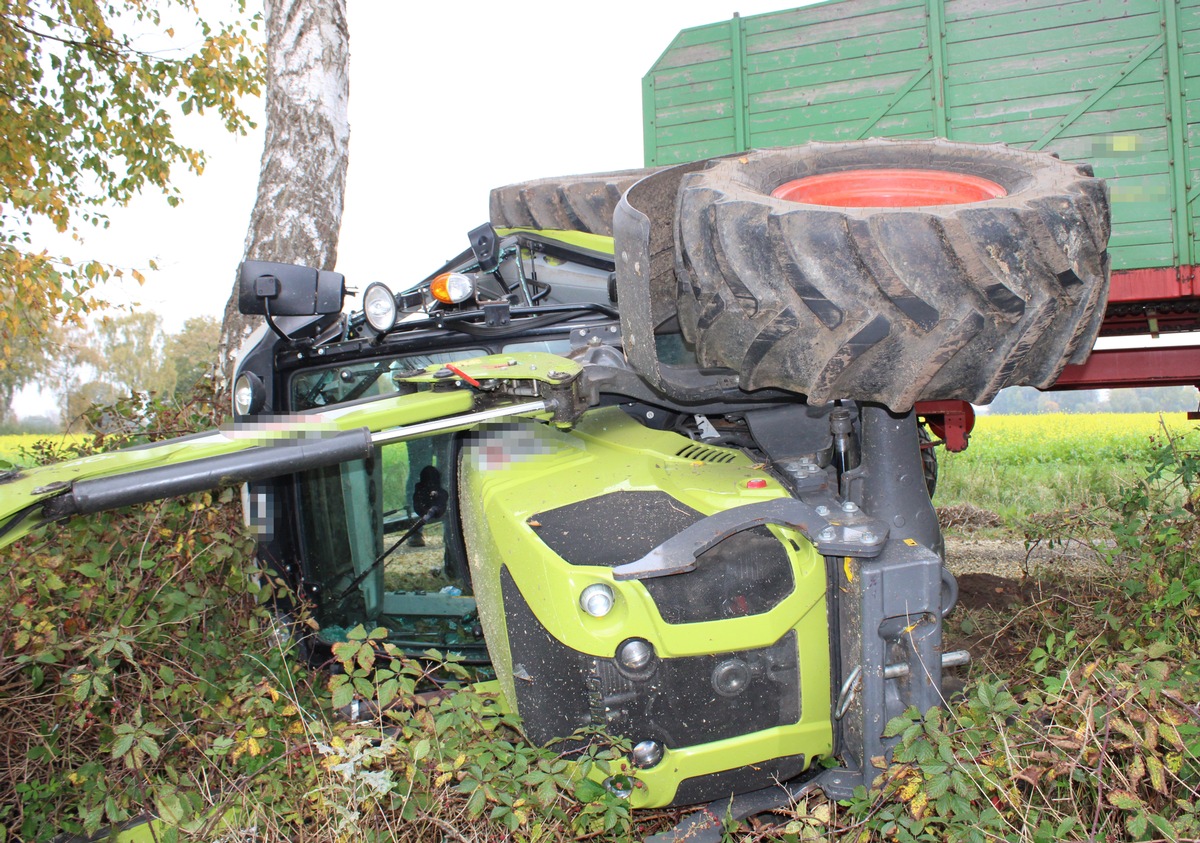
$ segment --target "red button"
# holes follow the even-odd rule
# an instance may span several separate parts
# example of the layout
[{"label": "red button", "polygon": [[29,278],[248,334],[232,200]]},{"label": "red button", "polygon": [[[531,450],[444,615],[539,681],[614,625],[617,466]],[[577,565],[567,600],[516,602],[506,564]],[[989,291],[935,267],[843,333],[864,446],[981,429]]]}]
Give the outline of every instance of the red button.
[{"label": "red button", "polygon": [[746,487],[748,489],[762,489],[767,487],[767,480],[759,478],[760,479],[752,479],[747,482]]}]

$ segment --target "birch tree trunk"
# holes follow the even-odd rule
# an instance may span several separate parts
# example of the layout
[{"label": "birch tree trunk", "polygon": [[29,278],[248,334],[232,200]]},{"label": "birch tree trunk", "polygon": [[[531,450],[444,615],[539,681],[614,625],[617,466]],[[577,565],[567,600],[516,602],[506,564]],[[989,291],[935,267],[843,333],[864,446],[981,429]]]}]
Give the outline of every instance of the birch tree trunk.
[{"label": "birch tree trunk", "polygon": [[[349,41],[345,0],[264,0],[267,54],[265,139],[256,200],[245,242],[244,258],[295,263],[321,269],[334,269],[343,207],[348,154]],[[237,281],[225,308],[219,351],[222,369],[228,382],[239,346],[261,321],[239,314],[237,307]]]}]

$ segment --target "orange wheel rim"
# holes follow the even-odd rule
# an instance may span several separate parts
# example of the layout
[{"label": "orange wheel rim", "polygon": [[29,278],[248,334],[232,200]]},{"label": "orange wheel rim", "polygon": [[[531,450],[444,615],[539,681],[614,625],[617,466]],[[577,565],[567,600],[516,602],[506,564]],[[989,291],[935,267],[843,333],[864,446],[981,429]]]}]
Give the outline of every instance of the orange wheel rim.
[{"label": "orange wheel rim", "polygon": [[805,177],[782,184],[771,192],[771,197],[804,204],[842,207],[909,207],[966,204],[1007,196],[1007,192],[1001,185],[981,177],[949,171],[893,168],[889,169],[860,169]]}]

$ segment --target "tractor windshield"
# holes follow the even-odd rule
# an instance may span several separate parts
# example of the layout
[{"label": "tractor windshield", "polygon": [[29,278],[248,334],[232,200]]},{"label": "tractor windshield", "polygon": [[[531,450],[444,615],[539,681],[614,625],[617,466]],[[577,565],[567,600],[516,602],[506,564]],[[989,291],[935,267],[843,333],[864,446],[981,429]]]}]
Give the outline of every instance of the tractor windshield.
[{"label": "tractor windshield", "polygon": [[[458,434],[441,434],[378,447],[375,457],[297,474],[298,523],[305,581],[314,600],[322,637],[328,644],[343,639],[347,630],[358,624],[387,628],[391,642],[412,653],[432,648],[457,653],[466,662],[486,662],[487,656],[476,615],[458,521],[457,478]],[[435,364],[449,363],[486,353],[480,349],[461,349],[433,354],[404,356],[295,373],[288,389],[293,411],[301,411],[392,394],[400,390],[391,375]]]}]

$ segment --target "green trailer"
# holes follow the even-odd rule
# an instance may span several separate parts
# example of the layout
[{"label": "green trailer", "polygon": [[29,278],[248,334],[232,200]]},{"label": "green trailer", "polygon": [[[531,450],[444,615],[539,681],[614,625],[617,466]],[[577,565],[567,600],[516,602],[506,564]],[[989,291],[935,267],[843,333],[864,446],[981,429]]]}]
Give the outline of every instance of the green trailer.
[{"label": "green trailer", "polygon": [[[1101,336],[1190,331],[1200,328],[1200,114],[1200,0],[838,0],[798,8],[683,29],[643,78],[645,164],[663,166],[756,148],[872,138],[945,138],[1050,151],[1066,160],[1090,163],[1109,184],[1112,198],[1112,287]],[[1200,384],[1200,347],[1166,350],[1096,352],[1085,365],[1068,367],[1055,388]]]}]

